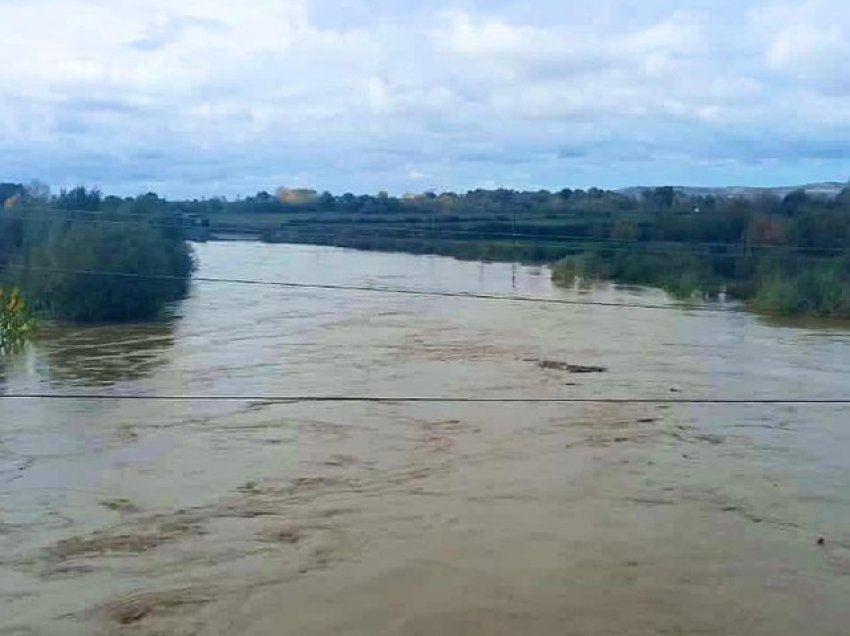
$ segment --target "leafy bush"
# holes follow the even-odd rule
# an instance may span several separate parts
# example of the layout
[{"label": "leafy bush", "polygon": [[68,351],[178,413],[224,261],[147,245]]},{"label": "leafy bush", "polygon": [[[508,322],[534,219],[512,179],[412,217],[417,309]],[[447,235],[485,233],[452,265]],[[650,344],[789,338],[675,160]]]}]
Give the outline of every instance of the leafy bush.
[{"label": "leafy bush", "polygon": [[724,255],[695,254],[683,250],[660,254],[641,253],[639,249],[616,252],[602,248],[568,256],[557,263],[553,270],[553,279],[558,283],[572,285],[577,279],[586,281],[607,280],[660,287],[677,298],[688,298],[697,293],[714,295],[723,287],[731,297],[748,301],[751,307],[761,312],[785,315],[811,315],[835,317],[850,317],[850,261],[846,258],[831,258],[815,263],[786,254],[750,259],[738,263]]},{"label": "leafy bush", "polygon": [[716,291],[718,284],[707,262],[691,253],[683,252],[672,252],[668,254],[642,253],[639,248],[632,252],[606,250],[602,248],[568,256],[557,263],[553,270],[553,278],[556,282],[570,285],[577,281],[592,281],[611,280],[624,283],[658,286],[677,298],[688,298],[699,292],[712,293]]},{"label": "leafy bush", "polygon": [[755,309],[766,312],[788,315],[811,315],[831,317],[850,317],[850,279],[840,266],[832,265],[806,269],[800,273],[783,276],[775,275],[763,280],[753,298],[751,304]]},{"label": "leafy bush", "polygon": [[181,237],[156,227],[140,223],[107,225],[47,220],[35,233],[27,237],[17,267],[11,271],[15,281],[26,293],[37,311],[52,318],[80,322],[112,322],[144,320],[156,317],[168,303],[185,296],[194,265],[190,248]]}]

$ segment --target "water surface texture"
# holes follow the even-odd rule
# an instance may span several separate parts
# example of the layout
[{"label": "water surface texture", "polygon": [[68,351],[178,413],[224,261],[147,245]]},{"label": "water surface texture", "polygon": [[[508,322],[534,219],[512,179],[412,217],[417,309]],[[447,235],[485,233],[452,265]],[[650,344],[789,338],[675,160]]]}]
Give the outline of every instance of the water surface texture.
[{"label": "water surface texture", "polygon": [[[477,404],[203,402],[0,400],[0,634],[406,634],[681,634],[846,635],[850,621],[850,431],[846,406],[829,405]],[[225,396],[358,395],[366,396],[827,399],[850,397],[850,333],[840,325],[775,325],[729,307],[707,312],[676,305],[659,292],[630,288],[555,289],[545,268],[463,262],[437,257],[355,252],[325,247],[216,243],[198,246],[199,276],[507,294],[624,304],[670,305],[669,309],[540,304],[196,282],[173,319],[156,325],[47,328],[26,352],[0,367],[0,392]]]}]

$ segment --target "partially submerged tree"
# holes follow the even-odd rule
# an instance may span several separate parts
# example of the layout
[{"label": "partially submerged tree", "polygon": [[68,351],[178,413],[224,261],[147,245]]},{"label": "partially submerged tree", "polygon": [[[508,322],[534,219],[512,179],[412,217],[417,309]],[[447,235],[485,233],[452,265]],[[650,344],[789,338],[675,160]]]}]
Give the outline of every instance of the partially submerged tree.
[{"label": "partially submerged tree", "polygon": [[120,322],[152,319],[159,315],[166,305],[185,296],[194,264],[189,246],[180,236],[171,236],[162,228],[142,223],[104,225],[57,221],[48,224],[25,249],[17,267],[12,270],[13,279],[26,291],[36,310],[52,318],[81,322]]},{"label": "partially submerged tree", "polygon": [[5,353],[21,345],[27,338],[34,328],[34,321],[20,292],[14,288],[0,288],[0,353]]}]

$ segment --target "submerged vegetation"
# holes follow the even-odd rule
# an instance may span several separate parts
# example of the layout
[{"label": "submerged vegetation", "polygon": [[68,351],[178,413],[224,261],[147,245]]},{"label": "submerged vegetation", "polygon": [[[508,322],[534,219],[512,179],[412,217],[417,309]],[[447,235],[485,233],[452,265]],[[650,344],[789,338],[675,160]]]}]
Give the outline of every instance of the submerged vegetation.
[{"label": "submerged vegetation", "polygon": [[[273,242],[323,244],[361,249],[445,254],[461,258],[552,263],[555,281],[568,284],[577,280],[604,280],[661,287],[677,297],[726,295],[746,301],[754,310],[789,315],[850,316],[850,187],[827,194],[797,190],[781,196],[769,190],[712,194],[665,187],[616,192],[597,189],[523,192],[502,189],[395,197],[383,192],[375,196],[336,195],[303,189],[283,189],[231,201],[221,198],[169,202],[153,194],[123,199],[80,188],[52,196],[42,187],[0,184],[0,201],[6,201],[0,236],[0,266],[8,264],[5,279],[19,285],[39,313],[75,320],[130,320],[156,316],[168,302],[184,295],[193,263],[185,239],[252,238]],[[98,277],[57,270],[105,270],[124,273],[126,277]],[[132,278],[133,273],[155,278]]]},{"label": "submerged vegetation", "polygon": [[211,231],[253,227],[265,240],[325,244],[365,249],[447,254],[461,258],[552,263],[555,281],[568,284],[578,280],[604,280],[661,287],[678,298],[726,296],[743,300],[756,311],[789,315],[850,317],[850,187],[835,188],[832,194],[795,190],[780,195],[770,190],[715,194],[662,187],[619,192],[595,189],[527,192],[474,190],[465,194],[431,193],[407,197],[336,195],[302,190],[281,192],[277,197],[264,192],[238,201],[197,201],[174,204],[208,219]]},{"label": "submerged vegetation", "polygon": [[601,249],[568,256],[558,262],[553,269],[553,278],[560,284],[572,284],[578,281],[608,280],[659,287],[678,299],[688,299],[695,296],[714,297],[724,294],[747,302],[750,307],[760,312],[784,315],[804,315],[830,317],[850,317],[850,257],[811,260],[790,256],[766,256],[702,255],[672,249],[667,255],[638,253],[611,253]]},{"label": "submerged vegetation", "polygon": [[191,250],[180,227],[171,222],[163,200],[148,195],[127,202],[128,211],[134,218],[100,213],[104,201],[99,192],[79,188],[50,199],[35,199],[22,187],[13,206],[6,204],[0,227],[0,271],[5,282],[18,287],[36,314],[49,318],[77,322],[141,321],[157,317],[170,302],[180,299],[186,294],[193,265]]}]

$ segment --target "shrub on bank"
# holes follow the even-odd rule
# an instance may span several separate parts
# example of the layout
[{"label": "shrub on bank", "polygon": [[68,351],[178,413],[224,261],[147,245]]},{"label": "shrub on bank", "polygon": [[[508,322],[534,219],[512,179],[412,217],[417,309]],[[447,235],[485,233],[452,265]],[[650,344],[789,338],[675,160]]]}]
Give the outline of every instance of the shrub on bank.
[{"label": "shrub on bank", "polygon": [[77,322],[120,322],[152,319],[161,313],[167,304],[185,296],[194,265],[190,246],[178,233],[142,223],[106,224],[54,221],[48,219],[26,236],[19,255],[8,274],[23,291],[37,312],[48,317]]},{"label": "shrub on bank", "polygon": [[850,317],[850,277],[839,265],[815,267],[799,273],[786,275],[775,274],[761,281],[753,298],[751,304],[756,310],[785,315],[807,315],[829,317]]},{"label": "shrub on bank", "polygon": [[751,259],[737,263],[727,255],[701,255],[684,252],[670,252],[666,254],[643,254],[639,252],[617,252],[602,249],[571,255],[558,262],[553,269],[553,281],[571,286],[576,280],[593,281],[607,280],[658,287],[679,298],[687,298],[697,294],[715,295],[720,289],[725,289],[730,297],[747,301],[752,308],[760,312],[781,315],[803,315],[833,317],[850,317],[850,261],[846,258],[827,258],[818,262],[788,254]]}]

